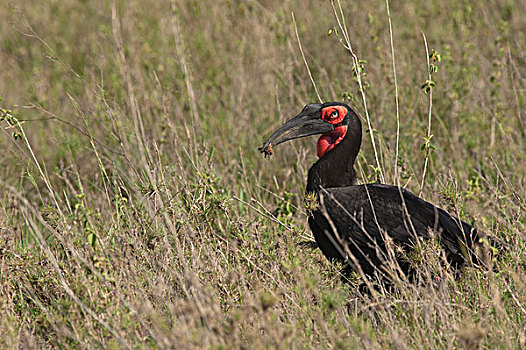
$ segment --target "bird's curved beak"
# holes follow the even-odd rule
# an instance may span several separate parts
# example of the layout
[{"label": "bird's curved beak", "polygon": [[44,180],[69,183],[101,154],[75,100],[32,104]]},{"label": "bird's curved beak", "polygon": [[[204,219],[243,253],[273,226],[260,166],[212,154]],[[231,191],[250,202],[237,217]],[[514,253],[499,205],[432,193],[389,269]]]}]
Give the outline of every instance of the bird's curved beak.
[{"label": "bird's curved beak", "polygon": [[333,125],[321,119],[321,104],[308,104],[299,114],[283,124],[282,126],[275,131],[259,150],[267,155],[272,155],[272,147],[284,142],[294,139],[317,134],[321,134],[333,131]]}]

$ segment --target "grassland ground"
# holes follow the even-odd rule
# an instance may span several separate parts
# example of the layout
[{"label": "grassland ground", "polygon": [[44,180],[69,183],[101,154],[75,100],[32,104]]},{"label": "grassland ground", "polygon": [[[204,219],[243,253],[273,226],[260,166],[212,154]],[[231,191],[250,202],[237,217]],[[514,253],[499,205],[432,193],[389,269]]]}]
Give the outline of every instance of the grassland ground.
[{"label": "grassland ground", "polygon": [[[0,92],[1,100],[0,175],[0,342],[1,348],[247,348],[327,348],[518,349],[526,347],[526,271],[519,265],[525,262],[526,198],[526,2],[502,0],[474,1],[407,1],[390,3],[391,35],[385,1],[342,1],[343,23],[338,1],[137,1],[21,1],[0,3]],[[493,235],[510,247],[489,272],[468,266],[459,277],[444,267],[434,244],[422,244],[412,258],[420,266],[416,282],[400,279],[395,290],[363,293],[358,279],[343,283],[337,266],[329,265],[319,251],[301,243],[312,239],[306,220],[303,197],[307,169],[315,159],[313,138],[277,147],[270,162],[256,150],[268,133],[307,103],[319,101],[304,61],[308,66],[322,100],[345,100],[364,116],[364,140],[358,166],[361,182],[396,182]],[[346,36],[352,44],[355,58],[345,48]],[[393,71],[393,51],[396,65],[396,86]]]}]

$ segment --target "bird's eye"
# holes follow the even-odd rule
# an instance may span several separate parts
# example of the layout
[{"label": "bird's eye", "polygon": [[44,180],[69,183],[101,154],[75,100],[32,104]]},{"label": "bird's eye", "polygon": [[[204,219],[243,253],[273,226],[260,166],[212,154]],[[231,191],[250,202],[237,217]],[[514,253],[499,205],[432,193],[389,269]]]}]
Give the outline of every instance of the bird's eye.
[{"label": "bird's eye", "polygon": [[338,116],[338,112],[339,111],[335,110],[331,112],[330,117],[333,118],[337,118]]}]

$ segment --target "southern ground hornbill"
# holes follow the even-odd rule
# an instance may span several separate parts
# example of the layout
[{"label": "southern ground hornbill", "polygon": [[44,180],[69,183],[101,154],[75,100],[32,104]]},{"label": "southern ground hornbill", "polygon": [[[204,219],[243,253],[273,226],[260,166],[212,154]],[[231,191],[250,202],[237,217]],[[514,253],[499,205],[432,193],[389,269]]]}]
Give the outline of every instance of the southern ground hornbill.
[{"label": "southern ground hornbill", "polygon": [[[340,260],[356,271],[371,275],[376,271],[389,274],[389,257],[393,257],[393,249],[389,250],[389,246],[400,247],[407,252],[418,240],[436,237],[445,253],[448,262],[455,266],[463,265],[468,260],[478,261],[475,255],[475,248],[482,247],[482,234],[465,222],[400,187],[381,184],[368,184],[356,185],[356,174],[354,168],[354,163],[361,145],[362,132],[360,119],[354,110],[344,103],[330,102],[309,104],[296,116],[288,121],[275,131],[259,150],[267,156],[273,153],[272,147],[289,140],[316,134],[322,134],[317,143],[317,152],[319,160],[309,169],[306,192],[306,198],[311,198],[315,204],[309,214],[308,222],[318,246],[330,261]],[[407,274],[408,262],[396,254],[395,261]]]}]

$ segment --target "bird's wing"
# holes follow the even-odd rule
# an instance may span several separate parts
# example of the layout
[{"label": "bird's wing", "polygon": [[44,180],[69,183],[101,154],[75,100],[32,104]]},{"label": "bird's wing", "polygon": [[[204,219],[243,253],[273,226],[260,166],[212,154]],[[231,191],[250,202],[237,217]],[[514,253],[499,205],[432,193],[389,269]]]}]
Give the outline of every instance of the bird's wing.
[{"label": "bird's wing", "polygon": [[328,189],[320,191],[320,203],[337,230],[342,239],[361,245],[377,244],[383,241],[383,234],[387,234],[396,244],[410,244],[415,242],[417,237],[427,238],[431,229],[437,234],[447,254],[456,260],[463,260],[461,255],[465,255],[465,247],[471,247],[476,231],[468,224],[452,216],[443,210],[418,197],[409,191],[393,186],[378,184],[363,185]]}]

